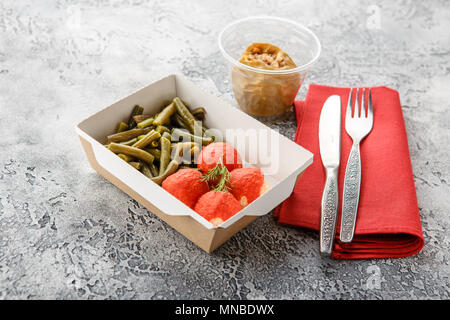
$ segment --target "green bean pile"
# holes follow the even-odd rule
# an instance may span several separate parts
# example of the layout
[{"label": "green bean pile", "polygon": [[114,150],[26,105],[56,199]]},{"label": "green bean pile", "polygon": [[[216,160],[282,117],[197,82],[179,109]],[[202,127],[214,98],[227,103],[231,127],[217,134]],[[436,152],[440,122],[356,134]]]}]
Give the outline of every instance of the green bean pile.
[{"label": "green bean pile", "polygon": [[117,127],[116,133],[108,136],[106,147],[122,159],[156,183],[160,185],[166,177],[185,167],[196,168],[196,158],[202,146],[208,145],[214,141],[216,137],[208,135],[207,128],[203,123],[206,113],[205,109],[201,107],[191,110],[184,101],[177,97],[170,101],[166,101],[159,113],[152,115],[143,114],[144,108],[136,104],[127,122],[120,122]]}]

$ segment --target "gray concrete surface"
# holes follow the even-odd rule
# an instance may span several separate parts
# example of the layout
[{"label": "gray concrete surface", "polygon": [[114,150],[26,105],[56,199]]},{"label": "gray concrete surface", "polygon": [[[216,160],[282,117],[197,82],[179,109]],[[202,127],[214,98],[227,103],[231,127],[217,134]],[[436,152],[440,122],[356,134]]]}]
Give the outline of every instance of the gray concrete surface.
[{"label": "gray concrete surface", "polygon": [[[23,1],[1,0],[0,8],[0,299],[306,299],[449,299],[450,123],[449,109],[450,57],[450,3],[446,1],[312,1],[147,1],[141,0],[109,1]],[[318,252],[318,236],[314,232],[278,226],[270,215],[260,218],[212,254],[206,254],[92,170],[88,165],[74,130],[75,124],[90,114],[149,83],[172,72],[183,74],[208,90],[234,104],[226,69],[216,43],[218,32],[232,20],[256,14],[272,14],[297,20],[312,28],[322,41],[323,55],[298,94],[303,98],[309,82],[343,86],[384,85],[400,90],[426,244],[420,253],[409,258],[354,261],[332,261],[321,258]],[[288,137],[293,138],[295,123],[292,117],[277,127]]]}]

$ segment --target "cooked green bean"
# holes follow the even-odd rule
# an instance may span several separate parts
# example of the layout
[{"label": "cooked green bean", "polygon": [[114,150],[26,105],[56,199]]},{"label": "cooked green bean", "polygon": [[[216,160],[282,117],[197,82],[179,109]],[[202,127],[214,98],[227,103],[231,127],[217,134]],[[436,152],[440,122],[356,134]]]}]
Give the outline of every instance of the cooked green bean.
[{"label": "cooked green bean", "polygon": [[176,107],[176,109],[178,113],[181,116],[188,122],[188,121],[195,120],[195,118],[190,111],[178,96],[173,99],[173,101]]},{"label": "cooked green bean", "polygon": [[196,155],[200,152],[200,148],[196,145],[197,146],[193,146],[190,151],[191,155],[195,156]]},{"label": "cooked green bean", "polygon": [[[192,164],[198,155],[200,151],[200,149],[198,145],[195,145],[191,148],[186,148],[183,153],[183,164],[187,164],[188,165]],[[190,152],[185,152],[188,151]]]},{"label": "cooked green bean", "polygon": [[154,118],[152,117],[147,119],[137,124],[138,129],[139,128],[143,128],[148,127],[152,125],[154,121]]},{"label": "cooked green bean", "polygon": [[188,126],[189,130],[192,134],[201,133],[201,126],[189,110],[181,100],[179,97],[177,97],[173,100],[177,110],[177,113],[181,116]]},{"label": "cooked green bean", "polygon": [[136,142],[138,141],[138,137],[131,139],[127,141],[121,142],[119,143],[121,144],[128,145],[132,145]]},{"label": "cooked green bean", "polygon": [[164,132],[162,135],[162,137],[164,137],[170,141],[172,140],[172,137],[170,133],[168,132]]},{"label": "cooked green bean", "polygon": [[120,158],[127,162],[129,162],[133,160],[133,158],[127,155],[123,154],[117,154]]},{"label": "cooked green bean", "polygon": [[142,149],[143,148],[154,141],[154,140],[159,138],[161,137],[160,133],[153,130],[152,130],[149,132],[142,138],[132,145],[133,147]]},{"label": "cooked green bean", "polygon": [[149,146],[149,147],[154,148],[159,148],[160,145],[159,140],[155,140],[151,142]]},{"label": "cooked green bean", "polygon": [[155,131],[159,132],[159,133],[163,134],[163,132],[167,132],[169,133],[171,132],[170,129],[165,126],[161,125],[157,125],[157,128],[156,126]]},{"label": "cooked green bean", "polygon": [[143,121],[152,117],[151,115],[145,114],[141,114],[143,115],[139,115],[133,116],[133,119],[137,124]]},{"label": "cooked green bean", "polygon": [[[197,168],[194,160],[198,155],[202,145],[206,145],[216,140],[207,132],[208,128],[202,123],[206,115],[205,108],[199,107],[191,109],[186,102],[178,97],[171,100],[164,101],[160,111],[154,114],[143,114],[144,108],[135,104],[128,120],[119,123],[115,134],[107,135],[106,147],[132,166],[160,185],[166,177],[174,173],[180,168]],[[172,138],[180,140],[182,142],[172,143]]]},{"label": "cooked green bean", "polygon": [[177,110],[174,103],[171,103],[159,113],[157,117],[155,117],[154,124],[158,126],[159,125],[163,125],[170,122],[170,118]]},{"label": "cooked green bean", "polygon": [[129,164],[135,168],[135,169],[140,170],[142,165],[141,162],[136,162],[132,161],[134,162],[129,162]]},{"label": "cooked green bean", "polygon": [[171,144],[170,140],[167,139],[163,137],[160,140],[160,146],[161,144],[160,153],[160,162],[159,175],[163,174],[168,165],[170,161],[171,155],[171,150],[170,148]]},{"label": "cooked green bean", "polygon": [[151,129],[152,128],[146,128],[142,129],[133,129],[110,135],[107,137],[108,141],[108,143],[113,142],[124,142],[143,134],[147,134]]},{"label": "cooked green bean", "polygon": [[155,175],[155,177],[158,176],[159,172],[159,170],[155,164],[153,163],[148,165],[150,166],[149,167],[154,177]]},{"label": "cooked green bean", "polygon": [[144,150],[148,152],[154,156],[155,158],[159,160],[161,157],[161,151],[159,149],[153,148],[145,148]]},{"label": "cooked green bean", "polygon": [[154,176],[151,170],[150,169],[149,165],[144,162],[141,162],[142,166],[141,167],[141,172],[146,176],[150,178],[153,178]]},{"label": "cooked green bean", "polygon": [[194,142],[183,142],[185,143],[180,143],[172,144],[173,147],[171,153],[171,157],[172,159],[177,161],[180,165],[182,163],[186,163],[188,164],[192,162],[192,158],[191,151],[192,149],[197,148],[199,151],[199,144],[198,144]]},{"label": "cooked green bean", "polygon": [[136,125],[136,123],[133,118],[135,116],[143,114],[144,108],[138,105],[135,105],[134,109],[132,111],[128,121],[128,126],[130,129],[135,127]]},{"label": "cooked green bean", "polygon": [[192,134],[197,135],[198,137],[198,135],[202,136],[203,135],[203,131],[202,122],[196,119],[193,123],[193,130]]},{"label": "cooked green bean", "polygon": [[175,113],[172,117],[172,123],[176,126],[184,129],[189,131],[190,130],[188,125],[181,116],[177,113]]},{"label": "cooked green bean", "polygon": [[159,140],[155,140],[151,142],[150,146],[154,148],[156,148],[160,146]]},{"label": "cooked green bean", "polygon": [[198,146],[199,144],[195,142],[179,142],[175,143],[172,143],[171,146],[172,151],[178,147],[180,147],[184,149],[187,148],[191,148],[195,146]]},{"label": "cooked green bean", "polygon": [[172,131],[172,137],[178,141],[179,137],[183,137],[183,141],[189,140],[190,141],[201,142],[203,146],[204,145],[208,145],[214,141],[214,137],[207,136],[203,137],[197,136],[178,128],[174,128]]},{"label": "cooked green bean", "polygon": [[158,183],[156,184],[161,185],[164,180],[170,175],[176,172],[178,169],[179,164],[178,163],[176,160],[171,160],[173,161],[170,161],[166,169],[163,174],[153,178],[151,178],[153,182]]},{"label": "cooked green bean", "polygon": [[198,107],[191,111],[192,115],[196,118],[202,120],[204,120],[206,114],[206,110],[202,107]]},{"label": "cooked green bean", "polygon": [[174,145],[173,143],[171,146],[171,158],[172,160],[176,160],[179,164],[181,164],[184,147],[183,143],[178,143]]},{"label": "cooked green bean", "polygon": [[154,160],[154,156],[147,152],[141,149],[133,147],[134,146],[129,146],[116,143],[112,142],[114,143],[110,143],[108,149],[115,153],[121,153],[144,161],[147,163],[153,163]]},{"label": "cooked green bean", "polygon": [[118,125],[116,132],[117,133],[118,133],[128,130],[129,127],[127,123],[123,122],[120,122]]}]

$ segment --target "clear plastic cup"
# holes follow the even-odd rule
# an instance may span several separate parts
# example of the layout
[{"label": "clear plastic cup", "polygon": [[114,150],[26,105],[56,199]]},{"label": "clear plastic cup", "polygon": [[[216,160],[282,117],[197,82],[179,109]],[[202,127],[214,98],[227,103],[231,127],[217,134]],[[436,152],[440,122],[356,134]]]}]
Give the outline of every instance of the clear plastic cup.
[{"label": "clear plastic cup", "polygon": [[[231,66],[231,81],[235,98],[240,108],[245,112],[264,122],[276,122],[285,119],[291,112],[294,99],[304,80],[308,71],[317,60],[321,51],[320,42],[313,32],[301,24],[282,18],[266,16],[255,16],[236,21],[226,26],[220,34],[218,39],[220,51]],[[276,46],[289,55],[297,67],[292,69],[271,70],[256,68],[239,62],[241,55],[251,43],[269,43]]]}]

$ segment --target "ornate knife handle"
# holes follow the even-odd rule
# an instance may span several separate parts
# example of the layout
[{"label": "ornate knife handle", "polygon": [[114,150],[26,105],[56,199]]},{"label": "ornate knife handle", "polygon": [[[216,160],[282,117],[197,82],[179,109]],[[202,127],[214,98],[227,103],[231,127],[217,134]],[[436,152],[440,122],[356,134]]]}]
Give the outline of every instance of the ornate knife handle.
[{"label": "ornate knife handle", "polygon": [[354,143],[351,150],[346,169],[343,192],[343,199],[341,220],[340,241],[346,243],[348,243],[352,241],[354,234],[359,201],[361,177],[361,164],[359,143]]},{"label": "ornate knife handle", "polygon": [[338,168],[327,168],[326,174],[327,176],[322,198],[321,215],[320,238],[320,250],[321,254],[326,255],[331,255],[332,250],[335,236],[338,204],[338,182],[337,184]]}]

